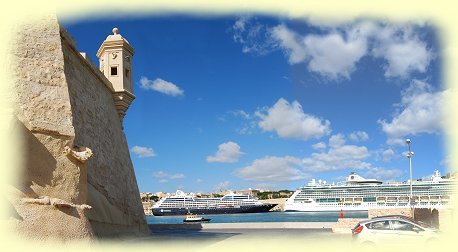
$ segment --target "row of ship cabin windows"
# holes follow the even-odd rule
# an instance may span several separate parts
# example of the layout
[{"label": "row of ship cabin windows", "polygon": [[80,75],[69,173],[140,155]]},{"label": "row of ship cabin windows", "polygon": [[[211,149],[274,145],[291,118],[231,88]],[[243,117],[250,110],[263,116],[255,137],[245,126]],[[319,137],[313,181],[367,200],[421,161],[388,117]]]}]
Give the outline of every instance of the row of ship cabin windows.
[{"label": "row of ship cabin windows", "polygon": [[[351,192],[353,193],[348,192],[332,193],[328,194],[319,192],[317,193],[311,193],[305,194],[301,193],[296,196],[299,197],[323,197],[336,196],[357,197],[361,197],[361,193],[359,192]],[[365,192],[366,195],[383,196],[388,196],[386,195],[395,196],[403,196],[406,194],[410,194],[408,190],[404,191],[387,191],[383,192],[377,191],[373,191]],[[449,190],[445,190],[430,192],[432,191],[422,190],[423,191],[418,190],[414,193],[419,194],[433,196],[445,194],[449,194],[450,192]]]}]

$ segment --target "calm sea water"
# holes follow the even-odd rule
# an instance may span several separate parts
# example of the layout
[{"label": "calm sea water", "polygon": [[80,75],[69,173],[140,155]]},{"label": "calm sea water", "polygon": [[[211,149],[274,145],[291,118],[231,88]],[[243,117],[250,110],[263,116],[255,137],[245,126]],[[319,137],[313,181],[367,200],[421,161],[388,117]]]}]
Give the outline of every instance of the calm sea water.
[{"label": "calm sea water", "polygon": [[[253,222],[335,222],[339,217],[340,213],[330,213],[326,212],[322,213],[312,213],[290,212],[264,212],[262,213],[227,214],[211,215],[203,215],[203,217],[211,219],[210,223],[230,223]],[[178,224],[183,223],[184,216],[147,216],[147,224]],[[344,217],[349,218],[367,218],[368,216],[367,212],[350,212],[344,213]]]}]

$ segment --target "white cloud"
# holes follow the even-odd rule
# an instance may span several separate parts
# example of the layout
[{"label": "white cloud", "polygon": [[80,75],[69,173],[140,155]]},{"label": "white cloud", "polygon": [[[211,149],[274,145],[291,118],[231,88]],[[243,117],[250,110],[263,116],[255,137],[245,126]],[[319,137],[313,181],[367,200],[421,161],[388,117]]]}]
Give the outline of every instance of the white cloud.
[{"label": "white cloud", "polygon": [[251,164],[245,167],[237,169],[234,174],[243,179],[253,181],[287,181],[298,180],[303,179],[309,177],[301,171],[301,160],[290,156],[282,157],[270,156],[266,156],[266,157],[259,159],[254,160]]},{"label": "white cloud", "polygon": [[140,158],[147,157],[151,157],[156,156],[156,154],[152,148],[145,147],[139,146],[134,146],[131,148],[131,152],[135,153]]},{"label": "white cloud", "polygon": [[176,174],[170,175],[170,179],[181,179],[185,177],[184,174],[180,173]]},{"label": "white cloud", "polygon": [[257,125],[264,131],[275,131],[280,137],[287,138],[295,138],[305,140],[312,138],[319,138],[330,133],[330,122],[327,120],[322,120],[312,115],[306,114],[303,112],[302,107],[296,100],[291,104],[281,97],[272,107],[268,109],[266,114],[260,111],[256,111],[256,115],[261,119]]},{"label": "white cloud", "polygon": [[332,135],[329,139],[329,146],[332,148],[337,148],[343,146],[345,144],[345,140],[344,135],[339,133],[339,134]]},{"label": "white cloud", "polygon": [[392,149],[387,149],[382,152],[382,159],[384,162],[388,162],[394,157],[395,153]]},{"label": "white cloud", "polygon": [[253,53],[257,54],[262,55],[269,53],[272,49],[273,42],[271,40],[268,35],[268,27],[258,22],[256,18],[252,18],[246,16],[238,18],[232,27],[233,35],[233,40],[238,43],[242,44],[242,52],[247,53]]},{"label": "white cloud", "polygon": [[357,132],[352,132],[349,136],[350,139],[354,141],[365,141],[369,139],[369,137],[367,133],[363,131],[355,131]]},{"label": "white cloud", "polygon": [[298,34],[292,31],[283,25],[279,25],[272,28],[270,32],[272,36],[278,44],[279,47],[283,49],[286,56],[288,56],[288,62],[291,64],[296,64],[304,61],[307,57],[307,52],[304,43]]},{"label": "white cloud", "polygon": [[389,25],[382,26],[378,25],[373,35],[375,41],[375,45],[372,50],[372,55],[375,57],[382,58],[386,60],[388,64],[385,68],[385,77],[401,77],[406,78],[413,72],[425,72],[430,62],[434,57],[432,51],[427,48],[427,44],[419,39],[417,35],[414,32],[412,25],[397,26]]},{"label": "white cloud", "polygon": [[310,56],[310,60],[308,64],[309,70],[331,78],[331,79],[335,79],[342,77],[350,79],[350,74],[356,69],[355,64],[366,54],[367,50],[366,42],[364,39],[350,40],[345,40],[341,34],[336,33],[332,33],[327,35],[309,35],[304,38],[307,51]]},{"label": "white cloud", "polygon": [[417,80],[413,80],[410,86],[402,92],[402,98],[400,104],[397,104],[398,111],[390,122],[385,120],[378,120],[378,122],[381,126],[383,131],[386,133],[388,138],[387,143],[390,144],[404,144],[403,136],[414,135],[422,133],[438,133],[442,131],[444,126],[444,113],[443,109],[446,96],[448,95],[448,91],[442,91],[436,92],[432,91],[432,86],[422,81]]},{"label": "white cloud", "polygon": [[168,174],[162,171],[158,171],[158,172],[153,173],[153,176],[157,178],[164,178],[170,175],[168,175]]},{"label": "white cloud", "polygon": [[365,56],[384,59],[387,63],[383,66],[386,77],[400,77],[405,78],[414,72],[426,72],[429,65],[434,56],[432,51],[425,42],[421,40],[414,30],[425,25],[418,23],[407,23],[403,25],[396,25],[386,24],[369,21],[360,21],[348,24],[335,22],[317,26],[321,29],[321,33],[310,33],[302,35],[283,24],[272,27],[267,27],[258,23],[248,30],[246,26],[248,19],[236,21],[235,30],[242,31],[246,33],[239,32],[234,34],[234,40],[244,45],[244,53],[253,52],[265,54],[278,49],[282,50],[290,64],[306,63],[310,71],[332,79],[344,78],[350,79],[351,75],[356,69],[358,61]]},{"label": "white cloud", "polygon": [[214,156],[208,156],[207,158],[207,162],[234,163],[238,161],[239,157],[244,153],[240,151],[240,146],[236,143],[229,141],[218,146],[218,150],[215,154]]},{"label": "white cloud", "polygon": [[250,135],[257,131],[257,122],[254,120],[250,120],[242,125],[241,127],[236,129],[237,133],[241,134],[242,135]]},{"label": "white cloud", "polygon": [[160,180],[157,180],[161,183],[165,183],[169,181],[170,180],[177,179],[181,179],[185,178],[185,175],[181,173],[171,174],[167,173],[163,171],[157,171],[159,172],[154,172],[153,175],[156,178]]},{"label": "white cloud", "polygon": [[288,58],[289,64],[295,64],[308,61],[308,66],[309,70],[334,79],[341,77],[350,78],[350,74],[355,70],[355,65],[366,53],[367,49],[366,40],[357,37],[346,39],[342,35],[335,32],[323,35],[310,34],[305,36],[302,36],[291,30],[284,25],[279,25],[271,29],[272,36]]},{"label": "white cloud", "polygon": [[238,134],[245,135],[250,135],[256,132],[257,126],[257,121],[255,120],[253,115],[243,110],[234,110],[227,112],[231,115],[236,118],[240,118],[244,120],[241,121],[241,126],[235,129]]},{"label": "white cloud", "polygon": [[308,172],[320,172],[347,169],[363,169],[368,168],[372,165],[363,161],[369,156],[369,152],[365,146],[347,145],[342,134],[337,134],[330,137],[329,142],[329,148],[327,152],[312,153],[310,156],[302,159],[302,165],[304,170]]},{"label": "white cloud", "polygon": [[363,177],[370,179],[370,178],[374,178],[381,181],[400,181],[401,178],[403,174],[403,171],[399,169],[390,169],[374,167],[370,167],[364,174]]},{"label": "white cloud", "polygon": [[184,95],[184,91],[181,89],[176,85],[172,83],[159,78],[153,81],[144,76],[142,76],[140,80],[140,87],[143,89],[147,90],[149,89],[154,90],[161,93],[172,96],[180,96]]},{"label": "white cloud", "polygon": [[326,148],[326,144],[323,142],[319,142],[317,143],[312,145],[312,148],[318,150],[322,150]]},{"label": "white cloud", "polygon": [[[321,142],[313,145],[321,152],[316,152],[307,157],[301,158],[290,156],[267,156],[259,159],[255,159],[252,163],[242,168],[234,170],[235,175],[245,180],[265,182],[281,182],[308,179],[311,174],[341,170],[357,170],[367,178],[374,178],[382,180],[398,180],[403,174],[401,169],[390,169],[379,167],[374,167],[369,163],[365,161],[370,155],[367,147],[347,144],[343,134],[337,134],[330,137],[328,144]],[[388,151],[385,153],[385,158],[395,154]]]},{"label": "white cloud", "polygon": [[229,113],[236,117],[242,117],[240,118],[245,119],[247,120],[251,118],[251,115],[243,110],[233,110],[235,111],[230,111]]}]

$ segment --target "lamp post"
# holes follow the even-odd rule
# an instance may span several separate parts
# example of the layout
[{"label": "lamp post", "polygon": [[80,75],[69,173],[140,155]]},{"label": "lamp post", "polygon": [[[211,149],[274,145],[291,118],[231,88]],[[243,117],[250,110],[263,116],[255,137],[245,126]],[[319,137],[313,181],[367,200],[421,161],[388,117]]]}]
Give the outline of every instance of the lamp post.
[{"label": "lamp post", "polygon": [[410,176],[410,204],[412,216],[413,219],[414,217],[414,204],[413,199],[412,182],[412,157],[414,153],[410,149],[410,145],[411,141],[410,139],[406,139],[406,143],[408,146],[408,150],[407,157],[409,158]]}]

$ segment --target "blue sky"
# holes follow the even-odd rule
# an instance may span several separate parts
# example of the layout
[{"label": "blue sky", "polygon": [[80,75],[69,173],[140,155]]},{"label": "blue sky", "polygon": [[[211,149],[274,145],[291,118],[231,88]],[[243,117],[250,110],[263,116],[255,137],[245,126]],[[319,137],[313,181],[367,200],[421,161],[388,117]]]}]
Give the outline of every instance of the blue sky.
[{"label": "blue sky", "polygon": [[236,190],[249,188],[294,190],[313,178],[325,180],[329,183],[342,181],[352,170],[367,178],[375,178],[385,181],[407,181],[409,176],[409,162],[405,155],[407,137],[412,140],[414,179],[430,176],[436,168],[445,175],[449,158],[444,145],[442,102],[449,92],[443,88],[440,43],[434,25],[420,22],[402,23],[376,20],[360,19],[345,23],[318,22],[312,19],[296,20],[271,16],[224,16],[218,17],[163,15],[108,19],[62,20],[63,25],[75,39],[78,49],[87,53],[97,64],[96,51],[115,26],[121,35],[126,38],[135,49],[133,61],[133,78],[135,99],[124,120],[124,127],[140,191],[156,192],[161,191],[172,192],[179,189],[189,192],[208,192],[229,189]]}]

